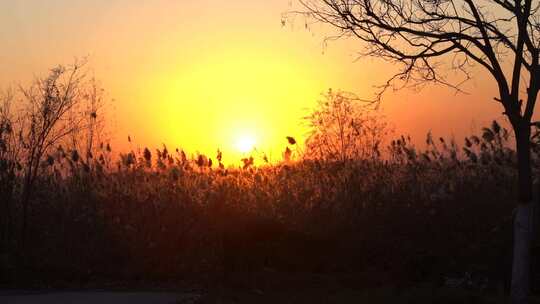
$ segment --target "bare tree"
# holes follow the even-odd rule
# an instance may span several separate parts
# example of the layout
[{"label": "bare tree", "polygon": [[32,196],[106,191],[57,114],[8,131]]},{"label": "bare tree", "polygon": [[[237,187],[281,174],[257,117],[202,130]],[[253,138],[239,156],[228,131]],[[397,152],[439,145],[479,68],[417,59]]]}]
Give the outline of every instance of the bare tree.
[{"label": "bare tree", "polygon": [[96,79],[93,77],[80,86],[81,93],[80,100],[77,106],[71,109],[69,117],[70,121],[74,122],[80,126],[73,132],[69,134],[69,142],[70,148],[74,151],[80,151],[84,153],[81,160],[88,169],[94,159],[94,155],[97,149],[99,144],[103,142],[105,135],[105,117],[104,109],[106,105],[104,98],[105,92]]},{"label": "bare tree", "polygon": [[367,107],[363,106],[354,94],[340,91],[336,92],[329,90],[319,102],[317,107],[305,118],[312,132],[306,141],[305,157],[312,158],[343,161],[354,159],[377,159],[380,155],[380,146],[387,131],[386,123]]},{"label": "bare tree", "polygon": [[17,183],[17,175],[20,164],[19,159],[21,148],[17,140],[16,127],[16,118],[12,111],[13,91],[8,91],[0,95],[0,199],[0,237],[0,256],[9,256],[13,252],[9,252],[13,238],[13,202],[14,194]]},{"label": "bare tree", "polygon": [[540,86],[539,52],[540,36],[540,2],[529,0],[318,0],[298,0],[303,9],[295,13],[329,25],[338,30],[337,37],[350,37],[365,42],[362,55],[378,57],[400,66],[401,70],[389,79],[378,94],[377,100],[388,87],[398,85],[422,85],[429,82],[447,85],[459,90],[459,85],[445,80],[444,73],[449,70],[443,66],[445,62],[451,62],[451,68],[463,72],[468,80],[471,65],[480,66],[488,72],[497,85],[498,91],[495,100],[501,104],[515,134],[518,158],[519,198],[514,221],[514,242],[511,296],[514,303],[527,302],[529,286],[530,245],[532,237],[532,180],[530,150],[531,122]]},{"label": "bare tree", "polygon": [[19,87],[22,98],[23,109],[19,134],[19,140],[22,146],[21,156],[23,169],[22,194],[21,202],[22,208],[21,248],[19,253],[23,255],[28,231],[28,216],[33,188],[40,173],[41,164],[51,149],[57,145],[69,135],[79,131],[84,125],[84,117],[70,115],[79,108],[84,99],[85,73],[82,68],[86,62],[76,62],[69,67],[59,66],[51,70],[47,78],[37,79],[27,88]]}]

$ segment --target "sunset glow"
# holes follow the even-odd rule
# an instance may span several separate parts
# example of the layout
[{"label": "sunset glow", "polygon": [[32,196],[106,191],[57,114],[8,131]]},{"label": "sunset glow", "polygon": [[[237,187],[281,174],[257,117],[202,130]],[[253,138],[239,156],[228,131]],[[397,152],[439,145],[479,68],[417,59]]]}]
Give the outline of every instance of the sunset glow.
[{"label": "sunset glow", "polygon": [[[36,74],[41,75],[57,64],[69,64],[74,57],[88,57],[90,70],[105,90],[107,100],[115,100],[108,104],[109,121],[107,128],[113,148],[124,151],[132,147],[124,140],[128,134],[135,139],[131,146],[160,147],[164,142],[168,147],[184,149],[190,153],[202,152],[211,155],[218,149],[223,150],[225,162],[238,160],[248,148],[237,148],[244,129],[256,132],[257,149],[269,154],[281,155],[285,147],[284,136],[294,136],[301,146],[308,131],[301,120],[315,105],[321,94],[330,88],[353,92],[362,97],[371,98],[377,85],[384,83],[392,72],[392,66],[380,61],[369,59],[356,60],[359,47],[355,41],[333,41],[324,46],[322,42],[328,30],[321,26],[305,27],[301,20],[281,26],[281,14],[290,9],[289,1],[218,1],[214,0],[173,2],[161,0],[148,4],[126,0],[110,1],[77,1],[56,0],[44,2],[38,1],[29,5],[23,1],[4,2],[0,11],[0,37],[6,46],[0,60],[3,71],[0,75],[0,87],[5,88],[30,82]],[[389,93],[381,107],[398,134],[409,134],[421,143],[428,129],[440,136],[462,136],[502,115],[497,103],[491,101],[494,90],[481,74],[463,88],[472,94],[455,96],[452,90],[441,87],[429,87],[420,92],[405,90]]]}]

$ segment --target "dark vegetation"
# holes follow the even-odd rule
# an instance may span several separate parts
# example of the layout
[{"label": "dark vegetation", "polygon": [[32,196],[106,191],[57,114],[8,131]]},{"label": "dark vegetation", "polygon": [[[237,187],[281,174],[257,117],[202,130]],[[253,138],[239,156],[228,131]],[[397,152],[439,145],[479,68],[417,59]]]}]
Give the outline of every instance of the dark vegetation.
[{"label": "dark vegetation", "polygon": [[530,287],[532,250],[536,221],[533,201],[534,163],[531,159],[531,126],[538,123],[532,120],[540,87],[540,40],[539,3],[531,0],[517,1],[488,0],[484,1],[464,0],[415,0],[411,1],[393,0],[298,0],[299,8],[283,15],[283,24],[294,21],[295,17],[303,17],[307,29],[314,23],[326,25],[332,29],[330,36],[325,40],[350,39],[359,43],[359,56],[381,59],[397,68],[380,88],[373,101],[378,103],[387,90],[408,87],[421,88],[431,83],[448,87],[460,92],[463,83],[475,77],[475,66],[485,72],[496,86],[493,97],[499,104],[514,136],[517,159],[517,177],[519,188],[515,210],[511,294],[511,303],[528,303]]},{"label": "dark vegetation", "polygon": [[[509,254],[511,230],[510,214],[517,194],[516,153],[510,147],[513,140],[508,131],[496,122],[464,140],[463,144],[428,134],[425,148],[415,148],[407,136],[385,141],[388,130],[384,121],[344,92],[329,92],[310,117],[306,117],[314,132],[303,149],[299,148],[294,138],[284,138],[284,160],[278,164],[254,163],[253,159],[242,167],[224,167],[223,155],[188,157],[180,148],[170,151],[166,148],[117,153],[97,135],[102,127],[100,108],[101,94],[95,81],[88,81],[80,65],[53,70],[48,78],[36,82],[30,90],[5,95],[0,120],[0,283],[9,286],[83,286],[111,281],[140,282],[189,281],[217,286],[234,284],[260,289],[292,285],[297,274],[330,275],[349,287],[409,286],[420,283],[445,285],[444,276],[461,276],[466,272],[490,280],[484,288],[497,288],[510,266]],[[536,171],[540,149],[534,148],[532,160]],[[18,108],[8,105],[18,98]]]}]

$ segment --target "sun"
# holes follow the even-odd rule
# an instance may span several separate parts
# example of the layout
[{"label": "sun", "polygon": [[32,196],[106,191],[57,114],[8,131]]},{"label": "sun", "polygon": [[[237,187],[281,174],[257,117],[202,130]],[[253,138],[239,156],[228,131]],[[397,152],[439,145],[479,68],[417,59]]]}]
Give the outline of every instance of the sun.
[{"label": "sun", "polygon": [[255,137],[245,134],[241,135],[236,139],[235,146],[238,151],[242,153],[246,153],[250,152],[254,149],[256,142]]}]

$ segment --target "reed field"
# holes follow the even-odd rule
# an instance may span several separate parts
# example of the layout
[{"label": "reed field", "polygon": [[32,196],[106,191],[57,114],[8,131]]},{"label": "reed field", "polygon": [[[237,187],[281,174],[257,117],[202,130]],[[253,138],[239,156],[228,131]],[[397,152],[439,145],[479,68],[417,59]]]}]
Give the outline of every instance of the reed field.
[{"label": "reed field", "polygon": [[[93,136],[99,121],[96,104],[99,99],[95,89],[89,93],[86,78],[67,78],[79,80],[70,86],[60,81],[73,69],[58,70],[35,87],[34,103],[31,112],[17,112],[4,103],[0,127],[0,183],[1,213],[0,281],[4,286],[83,286],[108,282],[155,282],[186,281],[216,286],[229,284],[263,289],[270,284],[286,284],[286,279],[300,274],[331,275],[354,287],[407,286],[424,282],[443,286],[449,277],[470,274],[470,288],[495,289],[505,282],[510,265],[511,217],[516,195],[516,158],[509,131],[496,122],[463,140],[436,138],[428,133],[424,148],[416,148],[409,137],[389,133],[383,119],[364,111],[357,113],[343,106],[353,104],[351,99],[340,99],[344,94],[330,92],[324,97],[331,103],[321,103],[308,119],[314,132],[303,147],[292,137],[283,137],[283,160],[268,163],[264,156],[248,157],[236,165],[224,165],[226,156],[218,150],[215,155],[190,155],[181,149],[164,147],[119,151]],[[57,141],[47,141],[50,135],[75,123],[62,106],[85,109],[78,129],[69,130]],[[335,121],[329,113],[338,113],[353,121],[337,128],[341,133],[340,145],[331,146]],[[536,175],[539,149],[534,145],[533,162]],[[50,113],[62,114],[57,120],[50,119]],[[47,123],[56,123],[46,134]],[[31,154],[42,148],[39,156]]]}]

